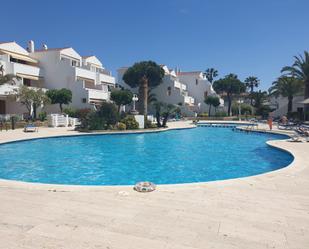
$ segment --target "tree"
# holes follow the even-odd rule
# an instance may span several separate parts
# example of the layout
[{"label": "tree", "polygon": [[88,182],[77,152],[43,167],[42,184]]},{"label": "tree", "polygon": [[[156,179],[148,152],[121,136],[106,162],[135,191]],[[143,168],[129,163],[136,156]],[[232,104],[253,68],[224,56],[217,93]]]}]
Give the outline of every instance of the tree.
[{"label": "tree", "polygon": [[233,97],[234,95],[239,94],[245,92],[245,84],[239,80],[237,75],[233,74],[230,74],[225,76],[225,77],[218,80],[213,83],[213,87],[214,89],[217,93],[226,94],[227,99],[228,103],[228,115],[231,115],[231,108]]},{"label": "tree", "polygon": [[123,76],[124,82],[133,88],[139,87],[139,100],[138,102],[139,106],[138,108],[140,113],[146,116],[147,115],[148,99],[148,87],[154,87],[158,85],[162,82],[164,75],[164,71],[161,66],[152,61],[144,61],[136,63],[128,69]]},{"label": "tree", "polygon": [[51,104],[59,104],[60,110],[62,114],[63,111],[63,104],[67,104],[66,105],[72,102],[72,94],[71,90],[63,88],[61,89],[52,89],[47,91],[46,94],[50,99],[51,100]]},{"label": "tree", "polygon": [[16,97],[21,104],[25,106],[28,112],[28,115],[31,116],[31,112],[33,111],[33,118],[36,119],[37,113],[37,108],[41,106],[43,106],[51,102],[50,101],[50,100],[46,95],[42,89],[34,89],[23,85],[18,90]]},{"label": "tree", "polygon": [[118,112],[119,112],[122,105],[127,105],[131,103],[132,101],[133,95],[131,91],[127,90],[116,90],[112,92],[111,93],[111,99],[118,107]]},{"label": "tree", "polygon": [[256,92],[253,92],[250,96],[252,99],[253,100],[252,105],[257,109],[261,108],[266,100],[267,100],[267,93],[266,91],[262,91],[260,90]]},{"label": "tree", "polygon": [[207,96],[204,101],[205,103],[205,104],[209,105],[209,112],[208,116],[212,115],[211,114],[211,108],[213,105],[216,109],[220,104],[220,99],[216,96]]},{"label": "tree", "polygon": [[99,110],[95,111],[89,109],[85,109],[79,110],[79,116],[78,114],[81,124],[81,128],[85,130],[101,130],[112,129],[116,124],[119,120],[119,113],[115,104],[111,103],[108,103],[104,102],[100,108]]},{"label": "tree", "polygon": [[205,70],[204,75],[210,83],[213,83],[214,77],[215,79],[218,75],[218,71],[216,69],[212,68],[207,68],[209,69]]},{"label": "tree", "polygon": [[272,85],[269,90],[270,94],[273,95],[277,97],[280,95],[288,98],[288,112],[287,114],[289,117],[293,109],[293,100],[294,96],[302,92],[303,90],[303,81],[299,80],[298,78],[286,76],[282,76],[272,83]]},{"label": "tree", "polygon": [[252,94],[254,92],[254,88],[259,86],[260,82],[260,81],[257,77],[253,76],[249,76],[251,77],[247,77],[244,82],[245,82],[246,87],[249,88],[251,97],[250,100],[250,104],[253,105],[253,101]]},{"label": "tree", "polygon": [[19,79],[21,78],[13,74],[4,74],[4,68],[2,64],[0,67],[0,85],[2,85],[6,83],[15,83],[15,79]]},{"label": "tree", "polygon": [[[305,99],[309,98],[309,53],[308,51],[304,51],[304,57],[301,55],[297,56],[293,56],[295,60],[293,65],[291,66],[287,66],[282,68],[281,72],[286,72],[290,76],[296,77],[297,78],[304,83],[304,97]],[[305,105],[305,110],[306,118],[309,119],[309,104]]]},{"label": "tree", "polygon": [[[154,105],[156,113],[157,128],[158,127],[166,127],[166,124],[170,115],[171,115],[176,112],[179,112],[178,108],[175,106],[174,105],[161,102],[155,102]],[[161,122],[161,117],[163,118],[162,123]]]},{"label": "tree", "polygon": [[108,126],[114,125],[118,122],[120,117],[119,116],[119,112],[117,111],[117,107],[112,103],[103,103],[99,110],[97,112],[98,116],[103,119],[107,126],[108,129]]},{"label": "tree", "polygon": [[156,94],[152,93],[151,90],[153,89],[149,89],[148,92],[148,104],[151,104],[157,101]]}]

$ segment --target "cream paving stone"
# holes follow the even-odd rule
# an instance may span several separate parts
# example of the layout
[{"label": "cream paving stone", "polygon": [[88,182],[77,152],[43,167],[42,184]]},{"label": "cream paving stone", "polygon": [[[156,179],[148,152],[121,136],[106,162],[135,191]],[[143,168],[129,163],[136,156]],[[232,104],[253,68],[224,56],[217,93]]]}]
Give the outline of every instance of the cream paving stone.
[{"label": "cream paving stone", "polygon": [[[270,141],[269,144],[289,151],[296,157],[291,165],[285,168],[256,176],[214,182],[172,185],[159,185],[155,192],[145,194],[133,191],[132,186],[90,186],[73,186],[26,183],[14,181],[0,180],[0,248],[7,249],[119,249],[153,248],[174,249],[262,249],[267,248],[290,249],[309,249],[309,143],[293,143],[286,141]],[[55,136],[84,135],[65,128],[41,128],[38,133],[24,133],[20,130],[0,132],[0,142],[22,139]],[[191,122],[175,122],[168,124],[172,128],[192,128]],[[261,124],[260,128],[266,129]]]}]

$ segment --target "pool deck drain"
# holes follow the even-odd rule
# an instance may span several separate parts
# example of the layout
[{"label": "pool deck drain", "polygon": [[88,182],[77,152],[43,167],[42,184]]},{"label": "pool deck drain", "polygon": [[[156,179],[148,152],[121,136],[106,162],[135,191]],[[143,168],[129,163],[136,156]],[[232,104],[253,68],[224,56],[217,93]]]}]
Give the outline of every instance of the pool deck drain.
[{"label": "pool deck drain", "polygon": [[[160,185],[160,188],[148,195],[141,194],[133,190],[132,186],[118,187],[94,187],[35,184],[0,180],[0,248],[11,249],[20,248],[25,249],[44,248],[48,249],[107,248],[114,249],[149,248],[180,249],[207,248],[222,249],[254,249],[267,248],[290,249],[307,249],[309,244],[309,143],[293,143],[285,141],[271,141],[270,144],[289,151],[296,157],[293,163],[286,168],[256,176],[215,182],[175,185]],[[75,133],[64,129],[40,129],[38,134],[25,134],[20,131],[0,132],[0,142],[34,136],[52,136]],[[189,122],[177,122],[169,124],[176,128],[189,127]]]}]

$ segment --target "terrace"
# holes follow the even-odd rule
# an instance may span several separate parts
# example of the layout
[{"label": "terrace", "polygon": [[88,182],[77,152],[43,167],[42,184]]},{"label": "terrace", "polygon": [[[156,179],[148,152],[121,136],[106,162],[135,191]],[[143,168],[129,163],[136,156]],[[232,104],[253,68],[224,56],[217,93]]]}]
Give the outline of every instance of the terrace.
[{"label": "terrace", "polygon": [[[131,187],[90,187],[36,184],[0,180],[1,204],[0,211],[3,215],[0,228],[3,232],[0,244],[1,248],[22,248],[45,247],[56,248],[52,246],[71,248],[135,248],[139,247],[158,248],[273,248],[300,249],[309,243],[309,218],[307,213],[309,202],[309,170],[305,163],[309,160],[308,153],[309,143],[293,143],[285,141],[273,141],[268,144],[290,151],[295,157],[293,163],[286,168],[260,175],[237,179],[193,184],[171,185],[161,185],[155,192],[147,194],[136,193]],[[39,133],[26,134],[27,138],[66,135],[76,135],[76,132],[60,128],[54,129],[42,128]],[[2,133],[2,142],[21,139],[25,139],[25,134],[17,130]],[[171,122],[170,128],[181,128],[191,127],[189,122]]]}]

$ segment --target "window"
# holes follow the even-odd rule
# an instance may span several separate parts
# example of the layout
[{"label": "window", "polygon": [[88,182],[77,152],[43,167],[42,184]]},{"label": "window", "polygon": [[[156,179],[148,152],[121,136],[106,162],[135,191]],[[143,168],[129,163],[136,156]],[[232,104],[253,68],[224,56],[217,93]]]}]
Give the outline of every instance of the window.
[{"label": "window", "polygon": [[23,60],[18,59],[11,56],[10,57],[10,62],[13,62],[21,64],[27,64],[27,62]]},{"label": "window", "polygon": [[27,86],[31,86],[31,80],[29,79],[23,78],[23,85]]},{"label": "window", "polygon": [[204,97],[205,99],[208,95],[208,91],[205,91],[204,93]]},{"label": "window", "polygon": [[196,85],[198,85],[198,79],[194,80],[196,81]]},{"label": "window", "polygon": [[171,94],[171,87],[168,87],[167,90],[167,95],[170,96]]},{"label": "window", "polygon": [[76,67],[77,65],[77,61],[73,60],[72,59],[71,64],[72,66]]},{"label": "window", "polygon": [[87,99],[86,101],[86,98],[82,98],[82,103],[86,103]]}]

